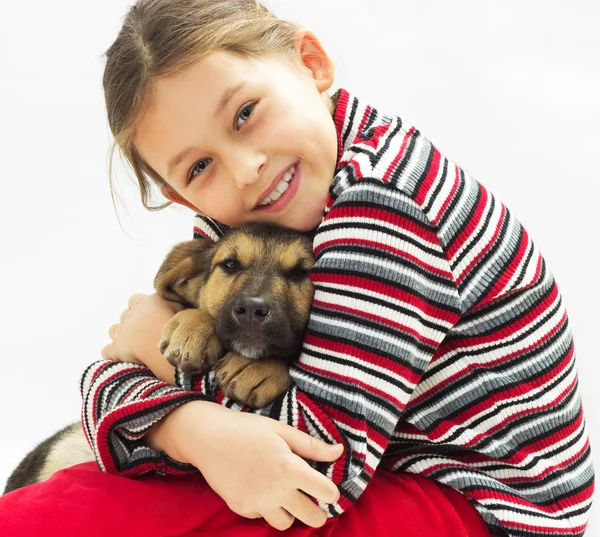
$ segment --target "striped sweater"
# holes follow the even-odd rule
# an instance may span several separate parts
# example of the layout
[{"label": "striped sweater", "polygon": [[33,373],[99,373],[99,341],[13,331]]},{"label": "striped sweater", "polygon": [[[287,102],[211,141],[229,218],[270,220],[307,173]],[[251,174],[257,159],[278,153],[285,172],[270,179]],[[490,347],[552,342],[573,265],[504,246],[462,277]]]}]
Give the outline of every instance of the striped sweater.
[{"label": "striped sweater", "polygon": [[[343,442],[346,451],[335,463],[311,463],[340,487],[339,503],[320,506],[334,517],[350,507],[365,489],[376,468],[422,475],[462,492],[480,513],[494,535],[525,536],[584,535],[594,484],[589,442],[579,394],[573,342],[563,302],[553,278],[535,244],[507,208],[463,170],[442,155],[419,131],[396,116],[385,115],[343,90],[338,91],[334,119],[338,135],[338,163],[323,218],[314,240],[315,266],[310,275],[316,289],[301,356],[291,369],[292,389],[259,411],[243,407],[226,398],[216,385],[214,375],[177,374],[177,388],[159,381],[143,366],[100,361],[89,366],[81,378],[84,429],[102,470],[132,476],[152,470],[162,473],[182,473],[195,470],[145,446],[142,436],[157,420],[182,403],[194,399],[211,400],[234,409],[267,415],[329,442]],[[218,240],[223,227],[197,215],[194,236]]]}]

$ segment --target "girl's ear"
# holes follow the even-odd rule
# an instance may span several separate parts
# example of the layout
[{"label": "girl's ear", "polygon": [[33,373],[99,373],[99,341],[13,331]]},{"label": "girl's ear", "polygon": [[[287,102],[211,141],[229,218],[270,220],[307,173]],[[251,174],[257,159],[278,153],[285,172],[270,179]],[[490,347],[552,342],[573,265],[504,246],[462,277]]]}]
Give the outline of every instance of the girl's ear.
[{"label": "girl's ear", "polygon": [[334,63],[325,51],[319,40],[314,33],[308,30],[299,29],[296,38],[296,49],[303,64],[311,73],[319,92],[323,93],[331,87],[334,81],[335,69]]},{"label": "girl's ear", "polygon": [[187,207],[198,214],[203,215],[205,214],[184,198],[178,193],[168,185],[160,186],[161,194],[166,198],[173,202]]}]

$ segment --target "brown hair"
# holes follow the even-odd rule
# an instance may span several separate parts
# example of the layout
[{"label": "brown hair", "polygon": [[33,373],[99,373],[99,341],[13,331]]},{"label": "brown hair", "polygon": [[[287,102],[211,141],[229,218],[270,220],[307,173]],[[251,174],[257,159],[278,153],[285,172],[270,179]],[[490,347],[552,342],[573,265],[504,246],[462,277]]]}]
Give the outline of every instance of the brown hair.
[{"label": "brown hair", "polygon": [[112,191],[112,162],[117,148],[132,169],[139,185],[142,203],[149,210],[161,210],[171,202],[155,207],[150,206],[152,182],[164,187],[165,181],[143,161],[133,146],[132,139],[150,95],[153,80],[181,69],[216,50],[223,50],[249,57],[262,57],[279,54],[295,58],[295,36],[299,26],[279,19],[256,0],[139,0],[126,15],[118,37],[106,53],[107,60],[103,80],[104,92],[109,125],[115,139],[110,152],[110,182]]}]

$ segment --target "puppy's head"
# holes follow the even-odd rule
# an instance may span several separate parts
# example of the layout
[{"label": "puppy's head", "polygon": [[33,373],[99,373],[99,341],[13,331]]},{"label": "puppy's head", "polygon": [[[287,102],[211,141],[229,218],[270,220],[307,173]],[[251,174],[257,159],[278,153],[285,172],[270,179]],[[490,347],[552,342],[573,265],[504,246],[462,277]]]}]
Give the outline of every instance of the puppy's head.
[{"label": "puppy's head", "polygon": [[190,241],[177,246],[167,257],[155,280],[157,290],[161,296],[207,312],[214,318],[217,336],[225,348],[254,359],[273,357],[291,360],[297,357],[308,318],[313,295],[313,286],[308,277],[308,271],[314,264],[311,239],[308,235],[263,224],[250,224],[239,228],[231,229],[216,243],[206,240]]}]

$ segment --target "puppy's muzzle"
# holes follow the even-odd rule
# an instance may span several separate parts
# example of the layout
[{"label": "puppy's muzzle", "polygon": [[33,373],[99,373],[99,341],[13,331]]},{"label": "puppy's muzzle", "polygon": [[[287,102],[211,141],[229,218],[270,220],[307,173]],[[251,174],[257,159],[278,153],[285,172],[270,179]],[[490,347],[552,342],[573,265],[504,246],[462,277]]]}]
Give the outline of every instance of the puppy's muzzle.
[{"label": "puppy's muzzle", "polygon": [[265,299],[258,297],[245,297],[237,300],[233,307],[233,319],[241,326],[248,329],[260,326],[263,323],[271,316],[271,307]]}]

